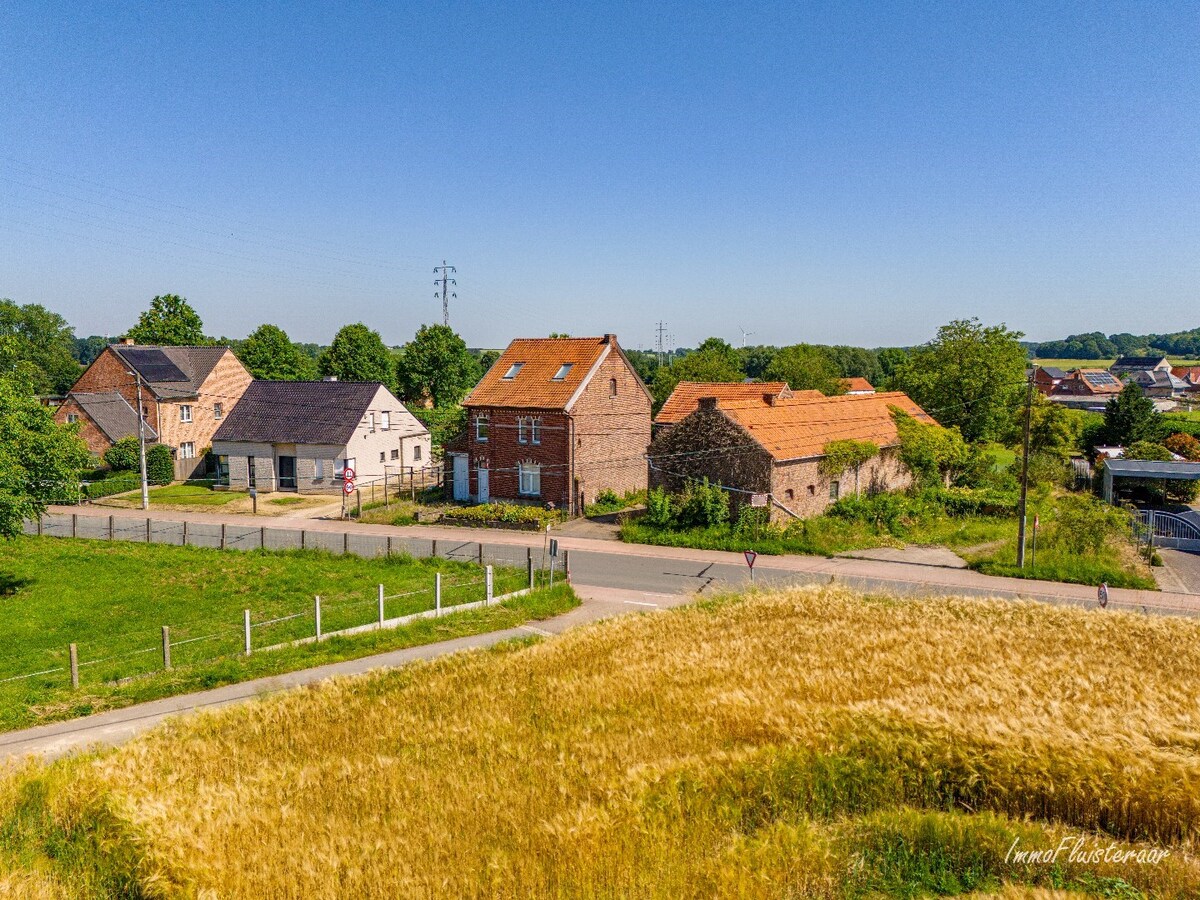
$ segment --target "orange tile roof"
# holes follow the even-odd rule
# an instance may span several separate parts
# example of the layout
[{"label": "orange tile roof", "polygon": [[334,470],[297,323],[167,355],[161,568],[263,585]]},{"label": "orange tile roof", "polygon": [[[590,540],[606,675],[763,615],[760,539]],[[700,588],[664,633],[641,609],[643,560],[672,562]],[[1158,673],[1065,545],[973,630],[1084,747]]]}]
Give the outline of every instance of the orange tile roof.
[{"label": "orange tile roof", "polygon": [[842,382],[847,392],[874,392],[875,389],[866,378],[856,377],[843,378]]},{"label": "orange tile roof", "polygon": [[1171,374],[1178,378],[1191,382],[1193,384],[1200,384],[1200,366],[1177,366],[1172,368]]},{"label": "orange tile roof", "polygon": [[896,407],[924,422],[937,423],[906,395],[900,392],[880,393],[779,401],[773,406],[750,402],[733,402],[720,405],[721,410],[731,419],[749,432],[775,459],[780,461],[821,456],[829,441],[849,439],[872,442],[881,447],[896,445],[898,434],[890,409]]},{"label": "orange tile roof", "polygon": [[[577,390],[585,383],[592,368],[610,346],[607,337],[592,338],[536,339],[514,339],[465,400],[463,406],[492,406],[546,409],[565,409]],[[573,365],[564,378],[557,381],[554,377],[567,362]],[[503,378],[513,365],[518,363],[522,366],[514,378]]]},{"label": "orange tile roof", "polygon": [[819,391],[804,391],[793,393],[785,382],[765,382],[757,383],[731,382],[725,383],[680,381],[664,404],[655,420],[655,424],[676,424],[695,410],[703,397],[716,397],[719,405],[724,402],[746,400],[755,400],[766,405],[762,399],[764,394],[771,394],[780,397],[790,398],[797,395],[822,397]]}]

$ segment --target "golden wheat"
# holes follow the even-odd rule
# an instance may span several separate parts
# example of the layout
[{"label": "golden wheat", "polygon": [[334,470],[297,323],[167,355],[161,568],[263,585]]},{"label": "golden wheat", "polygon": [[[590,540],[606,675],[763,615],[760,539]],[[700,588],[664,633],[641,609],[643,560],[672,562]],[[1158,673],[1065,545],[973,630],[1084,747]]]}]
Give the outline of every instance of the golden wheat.
[{"label": "golden wheat", "polygon": [[[1189,853],[1200,830],[1200,622],[1005,602],[864,598],[836,588],[768,594],[610,621],[540,644],[465,655],[279,695],[252,705],[178,721],[77,770],[55,790],[51,814],[66,819],[100,802],[138,837],[138,876],[152,895],[217,897],[844,896],[851,890],[884,890],[894,854],[925,839],[974,859],[996,877],[1045,885],[1049,873],[1002,860],[1010,836],[1048,847],[1069,831],[1085,830],[1125,845],[1169,845],[1174,853],[1155,868],[1067,867],[1065,873],[1127,880],[1163,897],[1200,894],[1200,871]],[[1054,897],[1014,887],[1002,897]]]}]

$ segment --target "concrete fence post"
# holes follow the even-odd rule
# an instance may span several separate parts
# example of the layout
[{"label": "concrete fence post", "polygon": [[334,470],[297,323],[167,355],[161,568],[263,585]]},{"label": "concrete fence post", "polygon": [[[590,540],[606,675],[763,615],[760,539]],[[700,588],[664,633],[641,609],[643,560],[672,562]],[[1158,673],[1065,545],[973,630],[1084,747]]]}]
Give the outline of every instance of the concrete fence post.
[{"label": "concrete fence post", "polygon": [[384,585],[379,583],[378,588],[378,618],[379,626],[382,628],[385,618],[385,600]]},{"label": "concrete fence post", "polygon": [[437,540],[433,539],[431,542],[431,557],[435,559],[438,555],[438,551]]},{"label": "concrete fence post", "polygon": [[479,542],[477,555],[478,565],[482,567],[484,564],[484,547],[482,542]]},{"label": "concrete fence post", "polygon": [[78,514],[72,514],[71,519],[71,527],[72,529],[71,534],[72,538],[77,538],[78,534]]},{"label": "concrete fence post", "polygon": [[316,595],[314,599],[315,636],[316,640],[320,642],[322,635],[321,608],[321,601],[319,595]]},{"label": "concrete fence post", "polygon": [[188,521],[185,519],[183,522],[183,528],[182,545],[187,547],[189,540],[188,525]]},{"label": "concrete fence post", "polygon": [[151,543],[152,521],[148,516],[145,523],[145,541],[147,544]]},{"label": "concrete fence post", "polygon": [[115,540],[115,516],[111,515],[108,518],[108,537],[109,541]]},{"label": "concrete fence post", "polygon": [[306,533],[305,529],[301,529],[300,535],[301,539],[301,550],[305,550],[307,548]]},{"label": "concrete fence post", "polygon": [[343,555],[349,554],[349,532],[343,532]]},{"label": "concrete fence post", "polygon": [[260,550],[265,550],[265,545],[266,527],[261,525],[260,530]]},{"label": "concrete fence post", "polygon": [[490,564],[485,567],[485,605],[490,605],[493,600],[494,589],[493,568]]},{"label": "concrete fence post", "polygon": [[164,625],[162,628],[162,646],[163,664],[164,670],[169,670],[172,668],[171,657],[170,632],[169,626]]},{"label": "concrete fence post", "polygon": [[569,584],[570,580],[569,550],[563,549],[563,571],[564,581]]},{"label": "concrete fence post", "polygon": [[220,549],[225,551],[226,547],[226,540],[227,536],[226,529],[226,525],[222,522],[220,529]]},{"label": "concrete fence post", "polygon": [[74,643],[69,643],[69,661],[71,685],[73,689],[78,689],[79,685],[78,658],[77,645]]},{"label": "concrete fence post", "polygon": [[437,616],[441,616],[442,582],[442,575],[440,572],[435,574],[435,613]]},{"label": "concrete fence post", "polygon": [[386,556],[390,557],[393,553],[393,538],[389,535],[386,540]]},{"label": "concrete fence post", "polygon": [[249,609],[244,609],[244,652],[248,657],[251,653],[251,615]]}]

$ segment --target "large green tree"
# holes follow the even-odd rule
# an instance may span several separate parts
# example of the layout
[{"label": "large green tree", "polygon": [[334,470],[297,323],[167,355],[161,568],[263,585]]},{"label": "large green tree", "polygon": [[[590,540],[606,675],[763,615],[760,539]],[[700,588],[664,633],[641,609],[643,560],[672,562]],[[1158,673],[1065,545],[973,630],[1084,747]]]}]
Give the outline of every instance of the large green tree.
[{"label": "large green tree", "polygon": [[0,537],[11,538],[21,533],[23,520],[38,517],[50,503],[75,502],[79,496],[79,473],[87,466],[89,458],[87,448],[77,434],[78,426],[63,426],[55,423],[52,409],[43,405],[35,398],[27,381],[4,376],[0,381]]},{"label": "large green tree", "polygon": [[397,367],[398,383],[404,400],[422,402],[428,397],[436,407],[454,406],[460,402],[481,377],[479,363],[469,351],[463,339],[447,325],[422,325],[412,341],[406,345]]},{"label": "large green tree", "polygon": [[209,343],[203,332],[203,324],[199,315],[185,298],[172,294],[167,294],[154,297],[148,310],[142,312],[136,325],[128,331],[126,336],[141,344],[180,346],[195,346]]},{"label": "large green tree", "polygon": [[10,299],[1,299],[0,304],[0,373],[24,379],[36,393],[62,393],[69,389],[80,374],[80,367],[74,356],[75,340],[72,329],[63,317],[37,304],[19,305]]},{"label": "large green tree", "polygon": [[360,322],[345,326],[339,330],[329,348],[320,357],[317,364],[321,375],[334,376],[342,380],[363,382],[378,381],[394,390],[395,384],[395,369],[392,354],[384,344],[379,334]]},{"label": "large green tree", "polygon": [[1015,405],[1021,402],[1027,355],[1020,343],[1022,333],[1010,330],[1003,325],[986,326],[973,318],[953,321],[941,327],[932,342],[914,349],[896,370],[896,384],[944,426],[957,426],[967,441],[995,440],[1002,431]]},{"label": "large green tree", "polygon": [[794,390],[817,390],[827,395],[843,394],[845,390],[840,370],[824,348],[806,344],[797,344],[779,349],[762,375],[766,381],[784,381]]},{"label": "large green tree", "polygon": [[1160,419],[1152,400],[1144,395],[1140,387],[1131,383],[1126,385],[1118,395],[1110,399],[1106,405],[1104,416],[1104,424],[1098,436],[1101,442],[1108,445],[1127,446],[1136,442],[1156,440],[1159,434]]},{"label": "large green tree", "polygon": [[243,341],[238,350],[238,356],[254,377],[269,380],[290,381],[309,380],[316,377],[316,362],[292,342],[284,330],[272,324],[262,324]]},{"label": "large green tree", "polygon": [[[1083,421],[1079,416],[1058,403],[1052,402],[1039,392],[1034,391],[1030,411],[1030,449],[1032,454],[1046,454],[1061,458],[1066,457],[1077,446]],[[1000,436],[1003,443],[1018,450],[1023,447],[1024,429],[1026,410],[1023,404],[1014,409]]]},{"label": "large green tree", "polygon": [[741,382],[745,376],[739,364],[738,352],[726,342],[716,337],[706,340],[694,351],[668,366],[661,367],[655,372],[652,390],[656,411],[662,405],[680,381],[707,382]]}]

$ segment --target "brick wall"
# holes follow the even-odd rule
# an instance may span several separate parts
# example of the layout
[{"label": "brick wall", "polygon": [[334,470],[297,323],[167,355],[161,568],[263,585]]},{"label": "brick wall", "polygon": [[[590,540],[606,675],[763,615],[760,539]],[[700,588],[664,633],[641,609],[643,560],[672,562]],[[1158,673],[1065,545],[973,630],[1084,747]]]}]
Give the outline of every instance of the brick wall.
[{"label": "brick wall", "polygon": [[641,386],[640,379],[614,345],[577,400],[571,412],[575,422],[575,500],[591,503],[600,491],[607,489],[622,494],[647,487],[647,468],[645,456],[651,437],[651,401]]},{"label": "brick wall", "polygon": [[[856,480],[853,468],[832,479],[820,472],[820,458],[777,463],[772,476],[770,490],[776,500],[801,517],[807,518],[821,514],[834,502],[831,492],[832,481],[838,483],[838,497],[854,495]],[[858,490],[863,495],[907,488],[911,483],[911,474],[900,461],[895,448],[883,448],[880,453],[862,466],[858,474]],[[785,524],[792,518],[780,510],[773,508],[772,519]]]},{"label": "brick wall", "polygon": [[[82,393],[99,393],[117,390],[123,396],[133,409],[137,409],[137,388],[133,376],[129,375],[123,361],[109,348],[105,348],[93,363],[83,373],[72,388],[72,391]],[[143,405],[147,421],[154,427],[157,420],[157,403],[148,389],[143,388]],[[65,422],[65,404],[56,413],[56,421]]]},{"label": "brick wall", "polygon": [[[570,504],[570,440],[571,422],[565,413],[500,407],[481,407],[469,409],[467,439],[470,473],[470,494],[473,500],[479,495],[478,468],[488,468],[489,496],[491,500],[544,504],[552,501],[559,509]],[[518,467],[519,463],[533,463],[541,465],[541,493],[536,497],[522,495],[519,491]],[[540,420],[540,444],[532,444],[532,433],[526,432],[526,443],[520,444],[518,422],[519,417],[532,417]],[[489,418],[488,441],[477,442],[475,422],[479,413],[486,413]]]},{"label": "brick wall", "polygon": [[[679,492],[687,481],[707,478],[711,482],[755,493],[770,492],[773,462],[769,454],[743,430],[720,411],[700,409],[669,429],[660,432],[651,445],[649,452],[653,466],[650,471],[650,485],[674,492]],[[731,507],[736,518],[736,508],[747,499],[747,495],[731,491]]]},{"label": "brick wall", "polygon": [[93,456],[102,457],[105,451],[111,447],[112,443],[74,399],[69,398],[55,411],[55,421],[63,425],[69,421],[68,416],[73,415],[78,416],[79,435],[87,446],[89,451]]},{"label": "brick wall", "polygon": [[[197,399],[171,401],[163,400],[159,406],[160,441],[178,450],[182,443],[191,441],[194,445],[197,458],[211,445],[213,434],[241,397],[252,380],[252,376],[231,351],[227,351],[200,387]],[[181,407],[191,405],[191,423],[181,421]],[[215,404],[221,404],[221,419],[216,418]],[[155,420],[152,416],[150,420],[153,425]]]}]

